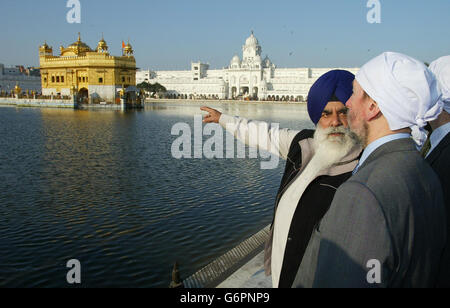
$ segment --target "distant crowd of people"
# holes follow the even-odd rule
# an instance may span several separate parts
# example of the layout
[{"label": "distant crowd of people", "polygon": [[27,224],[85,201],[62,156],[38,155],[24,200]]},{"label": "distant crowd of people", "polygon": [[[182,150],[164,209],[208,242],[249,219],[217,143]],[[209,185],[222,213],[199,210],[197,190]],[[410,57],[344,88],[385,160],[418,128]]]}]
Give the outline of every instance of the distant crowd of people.
[{"label": "distant crowd of people", "polygon": [[385,52],[365,64],[356,76],[347,71],[335,70],[327,73],[317,80],[309,92],[307,106],[310,118],[316,126],[315,130],[300,130],[280,129],[263,122],[268,129],[259,140],[249,140],[250,125],[262,123],[224,114],[207,107],[201,107],[207,113],[204,123],[218,123],[243,142],[272,151],[287,161],[275,204],[274,217],[265,251],[266,275],[271,276],[273,287],[285,288],[296,287],[450,287],[450,56],[439,58],[429,66],[407,55],[391,52]]},{"label": "distant crowd of people", "polygon": [[[286,95],[287,96],[281,95],[283,96],[277,95],[270,95],[266,98],[262,98],[247,96],[240,95],[230,99],[231,100],[259,101],[280,102],[306,102],[306,98],[302,96],[295,96],[297,97]],[[175,99],[196,100],[220,100],[219,95],[195,95],[167,93],[162,93],[158,94],[150,95],[150,98],[165,99]]]}]

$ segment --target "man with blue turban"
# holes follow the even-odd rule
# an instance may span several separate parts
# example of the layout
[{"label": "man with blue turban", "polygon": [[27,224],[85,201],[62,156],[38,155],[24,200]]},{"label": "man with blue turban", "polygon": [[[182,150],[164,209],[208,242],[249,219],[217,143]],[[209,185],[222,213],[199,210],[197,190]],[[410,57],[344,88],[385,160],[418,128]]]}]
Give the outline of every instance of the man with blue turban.
[{"label": "man with blue turban", "polygon": [[[337,188],[349,178],[357,164],[362,149],[356,136],[348,129],[347,110],[345,104],[352,94],[352,83],[355,76],[348,71],[333,70],[320,77],[310,90],[308,98],[308,112],[312,121],[316,126],[316,130],[306,130],[298,131],[287,129],[279,129],[263,122],[253,121],[220,113],[219,111],[204,106],[200,109],[209,113],[204,119],[204,123],[218,123],[238,139],[252,147],[258,147],[279,156],[287,161],[284,173],[275,203],[275,215],[271,228],[271,235],[266,245],[265,254],[265,263],[266,275],[272,275],[272,286],[284,288],[291,287],[311,236],[316,225],[328,210]],[[258,138],[250,138],[251,126],[259,127]]]}]

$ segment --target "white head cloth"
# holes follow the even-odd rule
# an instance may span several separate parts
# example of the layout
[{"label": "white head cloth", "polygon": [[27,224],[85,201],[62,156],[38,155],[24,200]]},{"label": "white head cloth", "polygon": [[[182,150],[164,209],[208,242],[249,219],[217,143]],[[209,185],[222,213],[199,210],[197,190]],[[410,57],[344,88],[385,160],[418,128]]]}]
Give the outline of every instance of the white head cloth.
[{"label": "white head cloth", "polygon": [[446,112],[450,113],[450,56],[444,56],[435,61],[431,63],[429,68],[435,75],[437,79],[442,92],[442,99],[441,99],[444,103],[444,108]]},{"label": "white head cloth", "polygon": [[356,76],[356,79],[365,91],[378,105],[382,113],[387,120],[391,130],[397,130],[411,127],[413,139],[420,148],[427,139],[427,134],[424,128],[428,122],[435,120],[443,110],[443,103],[440,101],[441,93],[434,75],[423,63],[413,58],[399,53],[389,52],[385,52],[364,65]]}]

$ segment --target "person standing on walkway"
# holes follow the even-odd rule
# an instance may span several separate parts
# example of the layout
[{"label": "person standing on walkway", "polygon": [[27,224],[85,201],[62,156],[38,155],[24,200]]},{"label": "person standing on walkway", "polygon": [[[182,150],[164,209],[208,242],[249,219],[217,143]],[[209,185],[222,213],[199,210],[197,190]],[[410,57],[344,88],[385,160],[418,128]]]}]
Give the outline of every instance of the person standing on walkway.
[{"label": "person standing on walkway", "polygon": [[429,123],[433,131],[429,138],[431,147],[426,155],[426,160],[432,167],[439,177],[442,185],[447,216],[447,242],[445,250],[438,283],[438,287],[450,288],[450,56],[442,57],[430,64],[430,69],[436,76],[442,92],[442,101],[444,104],[444,109],[437,119]]},{"label": "person standing on walkway", "polygon": [[[267,123],[249,120],[220,113],[216,110],[206,107],[200,109],[209,113],[204,118],[204,123],[218,123],[239,140],[250,146],[269,151],[287,161],[284,173],[276,199],[273,223],[265,251],[265,266],[267,276],[272,275],[272,287],[290,288],[293,282],[314,227],[327,211],[330,205],[337,188],[351,176],[351,172],[357,164],[362,149],[356,137],[348,128],[346,101],[351,95],[354,75],[347,71],[335,70],[327,73],[318,79],[311,89],[308,98],[308,112],[312,121],[316,126],[316,130],[305,130],[299,131],[270,127]],[[252,139],[249,132],[252,125],[259,128],[258,135],[264,137]]]},{"label": "person standing on walkway", "polygon": [[356,76],[353,88],[353,94],[347,103],[349,110],[348,120],[351,129],[359,138],[365,149],[353,176],[338,189],[329,210],[315,229],[295,279],[293,287],[434,287],[437,281],[441,257],[446,239],[446,223],[442,189],[439,179],[433,170],[422,158],[416,147],[421,146],[426,138],[426,133],[423,128],[427,122],[435,120],[442,111],[441,94],[434,76],[423,63],[403,54],[387,52],[375,58],[363,66]]}]

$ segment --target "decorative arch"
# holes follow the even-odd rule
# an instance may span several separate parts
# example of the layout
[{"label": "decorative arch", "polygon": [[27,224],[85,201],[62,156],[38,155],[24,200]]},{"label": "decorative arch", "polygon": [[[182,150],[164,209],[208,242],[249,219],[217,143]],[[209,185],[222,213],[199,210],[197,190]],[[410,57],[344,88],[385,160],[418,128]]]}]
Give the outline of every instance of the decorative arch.
[{"label": "decorative arch", "polygon": [[81,88],[78,92],[78,101],[81,103],[87,103],[89,99],[89,92],[87,88]]}]

